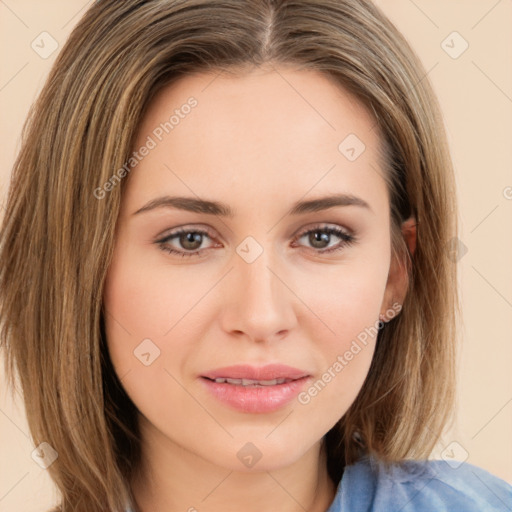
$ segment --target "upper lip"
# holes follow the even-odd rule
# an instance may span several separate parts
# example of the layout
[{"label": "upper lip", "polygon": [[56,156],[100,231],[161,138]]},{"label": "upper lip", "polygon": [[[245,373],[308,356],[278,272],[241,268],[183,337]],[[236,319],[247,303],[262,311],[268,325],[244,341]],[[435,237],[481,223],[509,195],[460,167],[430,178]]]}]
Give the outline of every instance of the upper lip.
[{"label": "upper lip", "polygon": [[270,380],[283,378],[296,380],[304,377],[309,376],[308,372],[283,364],[270,364],[258,367],[249,365],[237,365],[224,367],[209,371],[201,376],[211,379],[222,378],[240,379],[263,380]]}]

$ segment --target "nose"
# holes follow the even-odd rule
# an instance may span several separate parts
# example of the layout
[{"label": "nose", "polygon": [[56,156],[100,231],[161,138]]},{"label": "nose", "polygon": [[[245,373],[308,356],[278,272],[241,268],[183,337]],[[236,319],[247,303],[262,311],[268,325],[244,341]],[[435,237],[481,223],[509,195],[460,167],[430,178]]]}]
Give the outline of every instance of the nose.
[{"label": "nose", "polygon": [[228,333],[258,342],[268,342],[280,339],[296,326],[297,320],[295,309],[297,299],[293,292],[293,283],[287,283],[285,274],[277,269],[282,268],[269,258],[266,249],[254,262],[248,263],[236,255],[235,260],[235,269],[230,274],[230,281],[227,287],[225,305],[221,315],[222,328]]}]

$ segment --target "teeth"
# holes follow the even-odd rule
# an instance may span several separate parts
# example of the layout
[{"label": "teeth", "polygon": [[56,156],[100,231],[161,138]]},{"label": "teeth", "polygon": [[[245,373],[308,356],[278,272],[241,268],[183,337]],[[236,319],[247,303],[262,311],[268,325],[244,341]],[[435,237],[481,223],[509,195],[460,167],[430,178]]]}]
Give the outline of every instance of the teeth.
[{"label": "teeth", "polygon": [[217,383],[227,383],[236,385],[251,386],[272,386],[285,383],[285,382],[289,382],[294,379],[281,378],[270,380],[261,380],[243,379],[221,378],[216,378],[213,380]]}]

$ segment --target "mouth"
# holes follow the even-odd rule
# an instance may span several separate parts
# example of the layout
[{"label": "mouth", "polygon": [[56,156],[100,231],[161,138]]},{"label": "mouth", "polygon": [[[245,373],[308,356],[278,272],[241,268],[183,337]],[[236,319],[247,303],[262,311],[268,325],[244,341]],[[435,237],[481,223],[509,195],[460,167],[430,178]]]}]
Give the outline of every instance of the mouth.
[{"label": "mouth", "polygon": [[268,413],[280,409],[292,401],[310,379],[311,375],[307,372],[285,365],[278,364],[261,367],[256,367],[245,365],[240,365],[222,368],[212,371],[200,376],[207,390],[221,403],[232,409],[247,413]]}]

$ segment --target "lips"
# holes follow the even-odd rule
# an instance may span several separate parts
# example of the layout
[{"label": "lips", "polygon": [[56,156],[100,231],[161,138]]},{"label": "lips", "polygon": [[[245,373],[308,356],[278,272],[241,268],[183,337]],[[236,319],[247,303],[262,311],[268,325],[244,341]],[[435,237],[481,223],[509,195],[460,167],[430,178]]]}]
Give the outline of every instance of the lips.
[{"label": "lips", "polygon": [[221,368],[208,372],[201,376],[201,380],[209,393],[219,401],[230,408],[246,413],[268,413],[278,410],[291,402],[294,398],[304,387],[311,377],[307,372],[286,365],[274,364],[261,367],[245,365],[239,365]]}]

